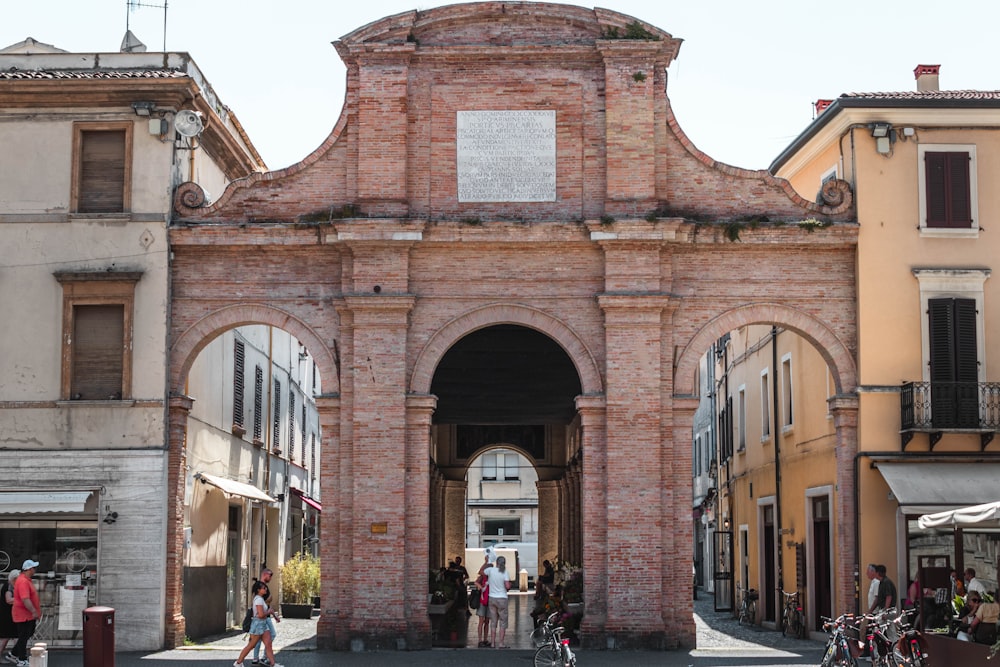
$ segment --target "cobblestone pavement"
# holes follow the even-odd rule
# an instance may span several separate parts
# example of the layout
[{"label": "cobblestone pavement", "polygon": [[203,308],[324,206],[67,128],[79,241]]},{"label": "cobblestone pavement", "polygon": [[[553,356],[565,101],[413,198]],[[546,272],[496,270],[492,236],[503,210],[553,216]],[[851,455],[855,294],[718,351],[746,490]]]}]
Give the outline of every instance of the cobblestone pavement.
[{"label": "cobblestone pavement", "polygon": [[[701,592],[697,601],[692,602],[697,631],[697,649],[689,651],[646,652],[577,650],[578,667],[636,666],[689,667],[767,667],[790,665],[818,665],[824,643],[820,638],[800,640],[782,637],[780,632],[768,628],[740,626],[729,612],[715,612],[710,594]],[[286,619],[277,627],[278,635],[275,646],[278,661],[287,667],[317,667],[333,665],[349,667],[399,666],[420,667],[427,665],[491,667],[531,665],[533,652],[530,648],[530,619],[526,616],[531,601],[529,596],[513,603],[518,611],[511,623],[510,650],[467,648],[438,648],[422,651],[378,652],[341,652],[321,651],[316,648],[316,618],[309,620]],[[161,667],[196,664],[200,667],[229,667],[245,643],[245,635],[239,632],[204,639],[197,644],[173,650],[150,653],[120,653],[115,656],[115,667]],[[78,650],[54,650],[49,653],[48,667],[80,667],[83,663],[83,652]],[[475,616],[470,621],[472,644],[475,644]]]}]

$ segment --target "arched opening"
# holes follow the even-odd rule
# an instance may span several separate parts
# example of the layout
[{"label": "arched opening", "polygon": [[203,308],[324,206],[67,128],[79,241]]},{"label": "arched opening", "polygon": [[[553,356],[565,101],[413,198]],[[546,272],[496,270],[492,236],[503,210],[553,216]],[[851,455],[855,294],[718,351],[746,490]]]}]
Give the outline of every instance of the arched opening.
[{"label": "arched opening", "polygon": [[[854,388],[854,364],[847,350],[822,323],[797,310],[773,305],[735,309],[718,316],[693,338],[678,363],[677,387],[691,387],[690,411],[692,454],[693,559],[695,564],[695,586],[712,595],[716,611],[737,613],[748,588],[760,591],[755,622],[778,628],[788,622],[784,592],[797,594],[799,611],[791,612],[791,624],[801,622],[803,635],[821,630],[820,618],[844,606],[844,590],[853,586],[851,554],[831,546],[843,542],[853,533],[851,467],[855,434],[853,420],[844,416],[857,408],[845,394]],[[704,346],[698,355],[691,354],[695,345]],[[679,372],[694,366],[690,377]]]},{"label": "arched opening", "polygon": [[270,585],[275,608],[288,596],[281,583],[281,565],[298,553],[319,557],[322,510],[320,466],[323,431],[317,398],[325,394],[320,365],[304,342],[288,330],[269,322],[247,323],[246,313],[239,313],[234,323],[220,320],[197,337],[198,324],[178,341],[188,355],[175,359],[184,371],[175,375],[183,385],[184,409],[172,410],[171,421],[182,435],[172,438],[172,459],[176,461],[179,494],[175,528],[183,537],[183,547],[176,573],[182,585],[181,607],[187,636],[195,638],[218,633],[239,625],[249,601],[250,583],[267,567],[275,573]]},{"label": "arched opening", "polygon": [[[443,355],[434,371],[430,390],[438,399],[432,422],[432,477],[431,481],[430,564],[435,569],[460,555],[466,558],[470,577],[474,577],[482,562],[481,549],[493,543],[514,542],[534,545],[522,548],[534,562],[521,561],[516,567],[535,573],[543,560],[581,562],[580,421],[575,402],[581,391],[581,380],[572,359],[556,341],[538,330],[515,324],[496,324],[474,330],[456,341]],[[475,633],[451,640],[438,629],[449,625],[447,617],[436,619],[432,617],[435,644],[475,646]],[[525,616],[533,605],[530,593],[522,608]]]}]

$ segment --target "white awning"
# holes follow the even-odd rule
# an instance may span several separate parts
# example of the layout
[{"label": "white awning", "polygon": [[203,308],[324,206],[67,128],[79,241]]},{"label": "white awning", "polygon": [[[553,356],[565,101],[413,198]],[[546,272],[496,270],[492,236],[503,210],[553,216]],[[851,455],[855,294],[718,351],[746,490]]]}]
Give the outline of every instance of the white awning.
[{"label": "white awning", "polygon": [[88,499],[92,495],[91,491],[58,492],[54,491],[21,491],[19,492],[0,492],[0,514],[64,513],[80,513],[84,511]]},{"label": "white awning", "polygon": [[983,527],[1000,527],[1000,501],[988,503],[920,516],[918,520],[919,527],[923,529],[941,526],[968,525],[977,525]]},{"label": "white awning", "polygon": [[992,494],[1000,475],[1000,462],[880,462],[876,465],[900,506],[923,506],[919,509],[915,507],[909,513],[924,514],[933,511],[926,507],[938,507],[942,510],[960,508],[981,503]]},{"label": "white awning", "polygon": [[197,473],[194,477],[205,483],[211,484],[217,487],[229,495],[238,495],[253,500],[257,500],[274,503],[278,501],[259,489],[251,485],[205,473]]}]

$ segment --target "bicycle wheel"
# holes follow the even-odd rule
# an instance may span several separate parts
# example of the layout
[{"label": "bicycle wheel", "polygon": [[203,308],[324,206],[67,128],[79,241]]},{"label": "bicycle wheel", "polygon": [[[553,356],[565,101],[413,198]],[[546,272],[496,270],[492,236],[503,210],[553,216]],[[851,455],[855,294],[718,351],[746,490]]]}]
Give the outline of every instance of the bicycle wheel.
[{"label": "bicycle wheel", "polygon": [[554,643],[548,643],[538,648],[534,654],[533,663],[533,667],[562,667],[562,660],[560,647]]},{"label": "bicycle wheel", "polygon": [[756,609],[757,602],[754,600],[749,601],[747,610],[748,616],[748,621],[750,625],[755,625],[756,623],[757,610]]}]

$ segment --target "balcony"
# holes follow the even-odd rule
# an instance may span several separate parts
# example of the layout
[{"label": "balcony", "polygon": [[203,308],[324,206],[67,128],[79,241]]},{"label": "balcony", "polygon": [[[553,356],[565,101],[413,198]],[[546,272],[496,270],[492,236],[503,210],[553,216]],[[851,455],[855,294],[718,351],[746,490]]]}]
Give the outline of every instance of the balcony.
[{"label": "balcony", "polygon": [[912,382],[901,385],[901,424],[902,446],[904,450],[916,432],[929,433],[931,451],[944,433],[979,433],[982,450],[992,440],[995,432],[1000,431],[1000,383],[950,382]]}]

